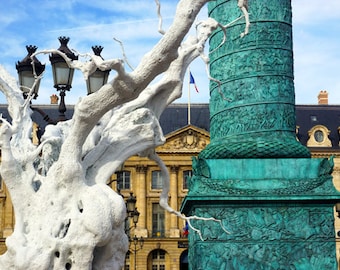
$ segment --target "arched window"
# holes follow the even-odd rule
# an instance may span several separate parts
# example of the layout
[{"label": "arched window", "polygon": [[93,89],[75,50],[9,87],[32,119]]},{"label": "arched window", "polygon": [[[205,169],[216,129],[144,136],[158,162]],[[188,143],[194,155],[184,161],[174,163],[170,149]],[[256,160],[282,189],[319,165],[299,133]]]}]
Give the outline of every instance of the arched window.
[{"label": "arched window", "polygon": [[149,255],[148,260],[148,270],[167,270],[166,265],[166,261],[168,260],[168,256],[165,250],[159,249],[155,249],[157,250],[153,250]]},{"label": "arched window", "polygon": [[188,270],[188,250],[184,250],[186,251],[183,251],[180,257],[180,270]]}]

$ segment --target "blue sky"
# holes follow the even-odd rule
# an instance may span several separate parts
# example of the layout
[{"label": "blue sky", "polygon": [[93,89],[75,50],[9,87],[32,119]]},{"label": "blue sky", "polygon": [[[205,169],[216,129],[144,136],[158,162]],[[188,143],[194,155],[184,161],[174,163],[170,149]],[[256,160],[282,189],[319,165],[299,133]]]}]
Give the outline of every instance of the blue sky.
[{"label": "blue sky", "polygon": [[[160,39],[160,35],[157,31],[158,24],[155,0],[140,0],[120,1],[98,0],[94,1],[82,0],[29,0],[25,1],[17,0],[7,0],[0,3],[0,31],[1,35],[0,50],[0,62],[12,75],[16,77],[15,63],[25,57],[26,53],[25,45],[36,45],[40,49],[50,49],[59,47],[58,36],[70,36],[69,47],[81,53],[90,52],[93,45],[100,45],[104,47],[102,55],[105,59],[116,58],[122,58],[122,52],[118,43],[113,40],[114,37],[124,42],[125,52],[132,66],[136,66],[143,55]],[[329,94],[329,104],[340,104],[340,0],[292,0],[293,14],[295,81],[296,104],[316,104],[319,90],[327,90]],[[191,103],[209,102],[208,81],[206,77],[204,63],[198,59],[190,67],[200,92],[197,93],[191,88]],[[35,103],[49,103],[49,96],[56,92],[53,87],[48,56],[42,56],[38,59],[47,65],[46,72],[41,85],[38,99]],[[79,96],[86,94],[86,87],[80,72],[76,72],[72,89],[66,96],[66,103],[73,104],[78,100]],[[173,0],[159,0],[162,4],[162,13],[164,21],[164,30],[169,25],[174,14],[177,1]],[[176,102],[188,102],[188,77],[184,83],[183,97]],[[199,14],[199,20],[206,17],[206,8]],[[0,103],[6,103],[4,98],[0,96]]]}]

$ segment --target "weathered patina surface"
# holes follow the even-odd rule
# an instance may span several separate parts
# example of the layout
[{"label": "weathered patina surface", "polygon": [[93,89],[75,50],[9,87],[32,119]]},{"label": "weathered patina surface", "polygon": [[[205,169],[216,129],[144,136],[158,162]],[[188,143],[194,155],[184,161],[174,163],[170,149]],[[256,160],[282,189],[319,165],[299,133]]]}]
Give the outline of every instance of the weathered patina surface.
[{"label": "weathered patina surface", "polygon": [[[340,194],[334,187],[332,181],[333,159],[311,159],[308,149],[298,142],[295,135],[295,123],[292,36],[292,16],[290,0],[252,0],[248,2],[251,26],[248,35],[240,35],[244,27],[244,20],[236,20],[227,30],[227,42],[222,44],[224,31],[215,31],[210,41],[210,73],[213,80],[210,86],[211,143],[193,161],[193,175],[189,184],[189,192],[182,205],[184,214],[219,218],[229,234],[216,223],[198,220],[194,220],[191,225],[202,232],[200,238],[193,230],[189,235],[189,269],[219,270],[280,269],[296,269],[300,270],[323,269],[337,270],[333,207],[340,199]],[[209,15],[225,25],[240,17],[240,11],[234,8],[234,1],[226,0],[220,0],[209,3]]]},{"label": "weathered patina surface", "polygon": [[[237,158],[270,157],[310,157],[309,150],[296,141],[295,132],[295,99],[293,78],[292,17],[290,0],[276,0],[272,1],[249,1],[248,5],[251,21],[250,33],[242,37],[240,35],[244,27],[244,20],[240,20],[230,26],[227,30],[227,41],[221,45],[224,33],[223,31],[216,31],[210,40],[210,74],[216,81],[211,81],[210,90],[211,144],[199,155],[203,158]],[[240,16],[240,11],[234,7],[234,1],[223,1],[209,2],[209,15],[224,25]]]}]

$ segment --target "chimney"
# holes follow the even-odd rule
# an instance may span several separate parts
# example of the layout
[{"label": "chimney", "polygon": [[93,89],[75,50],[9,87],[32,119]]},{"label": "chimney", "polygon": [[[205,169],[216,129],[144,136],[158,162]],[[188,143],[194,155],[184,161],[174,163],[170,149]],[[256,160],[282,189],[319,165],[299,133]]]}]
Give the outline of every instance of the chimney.
[{"label": "chimney", "polygon": [[58,104],[58,99],[59,99],[57,95],[56,94],[52,94],[50,97],[51,104]]},{"label": "chimney", "polygon": [[318,99],[318,105],[328,105],[328,92],[326,90],[322,90],[319,92]]}]

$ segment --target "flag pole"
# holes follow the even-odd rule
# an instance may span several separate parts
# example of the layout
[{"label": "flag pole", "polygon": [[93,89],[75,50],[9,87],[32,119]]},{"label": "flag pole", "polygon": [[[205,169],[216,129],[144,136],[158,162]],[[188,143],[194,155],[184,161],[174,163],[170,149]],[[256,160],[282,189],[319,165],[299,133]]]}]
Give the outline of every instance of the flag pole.
[{"label": "flag pole", "polygon": [[191,93],[190,88],[191,88],[190,85],[191,84],[190,79],[190,68],[188,68],[188,73],[189,77],[188,84],[188,125],[191,125],[191,115],[190,100],[190,91]]}]

